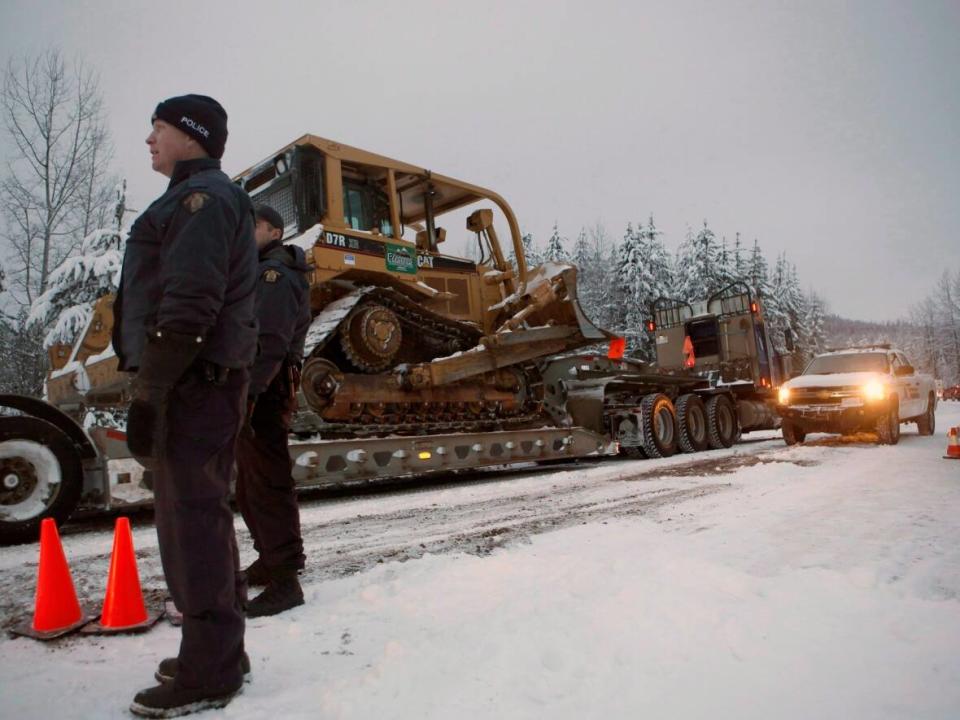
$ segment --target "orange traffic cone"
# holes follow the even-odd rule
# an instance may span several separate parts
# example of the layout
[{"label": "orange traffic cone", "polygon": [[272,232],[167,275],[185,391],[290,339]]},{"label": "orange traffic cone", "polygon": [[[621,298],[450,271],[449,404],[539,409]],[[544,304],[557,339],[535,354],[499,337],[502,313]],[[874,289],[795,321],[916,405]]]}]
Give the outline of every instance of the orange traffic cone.
[{"label": "orange traffic cone", "polygon": [[947,436],[948,440],[947,453],[944,457],[948,459],[960,459],[960,427],[953,427],[948,431]]},{"label": "orange traffic cone", "polygon": [[34,614],[31,623],[13,629],[14,633],[43,640],[59,637],[79,628],[90,620],[90,616],[84,612],[79,603],[54,518],[44,518],[41,523],[40,550]]},{"label": "orange traffic cone", "polygon": [[148,615],[141,589],[135,557],[131,527],[127,517],[119,517],[116,523],[113,548],[106,590],[101,615],[98,622],[92,623],[83,629],[84,633],[102,634],[139,631],[148,628],[159,618],[159,614]]}]

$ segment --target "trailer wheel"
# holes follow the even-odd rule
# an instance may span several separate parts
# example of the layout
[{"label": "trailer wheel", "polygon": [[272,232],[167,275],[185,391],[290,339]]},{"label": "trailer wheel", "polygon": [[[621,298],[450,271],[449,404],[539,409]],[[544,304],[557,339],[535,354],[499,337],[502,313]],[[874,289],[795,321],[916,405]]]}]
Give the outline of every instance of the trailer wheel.
[{"label": "trailer wheel", "polygon": [[702,399],[697,395],[691,393],[679,396],[676,405],[678,436],[678,445],[681,451],[689,453],[702,451],[708,448],[707,425],[707,418],[705,406]]},{"label": "trailer wheel", "polygon": [[877,419],[876,426],[876,431],[880,444],[891,445],[896,445],[900,437],[900,424],[898,406],[897,401],[891,401],[891,405],[890,410]]},{"label": "trailer wheel", "polygon": [[736,440],[738,433],[738,420],[733,404],[728,396],[720,394],[708,398],[705,404],[707,415],[708,444],[712,449],[728,448],[732,446]]},{"label": "trailer wheel", "polygon": [[641,402],[641,430],[643,441],[643,448],[646,455],[651,458],[668,457],[674,455],[677,451],[677,424],[676,411],[670,398],[663,394],[658,393],[645,396]]},{"label": "trailer wheel", "polygon": [[647,456],[642,447],[636,446],[625,446],[621,445],[618,449],[618,454],[629,459],[646,459]]},{"label": "trailer wheel", "polygon": [[37,541],[42,518],[53,517],[59,525],[68,518],[77,505],[82,491],[83,473],[80,458],[73,444],[65,433],[46,421],[26,416],[0,418],[0,544]]},{"label": "trailer wheel", "polygon": [[781,429],[784,440],[787,445],[793,445],[804,442],[806,433],[792,422],[790,420],[784,419],[781,424]]}]

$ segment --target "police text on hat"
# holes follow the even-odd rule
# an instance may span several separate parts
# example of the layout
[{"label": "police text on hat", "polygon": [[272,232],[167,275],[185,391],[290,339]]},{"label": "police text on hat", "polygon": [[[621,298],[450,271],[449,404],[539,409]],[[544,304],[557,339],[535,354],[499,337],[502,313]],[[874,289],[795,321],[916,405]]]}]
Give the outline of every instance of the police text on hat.
[{"label": "police text on hat", "polygon": [[160,119],[166,122],[192,137],[201,145],[210,157],[219,159],[223,156],[227,135],[227,115],[223,107],[214,99],[205,95],[190,94],[167,99],[158,104],[153,115],[153,120]]}]

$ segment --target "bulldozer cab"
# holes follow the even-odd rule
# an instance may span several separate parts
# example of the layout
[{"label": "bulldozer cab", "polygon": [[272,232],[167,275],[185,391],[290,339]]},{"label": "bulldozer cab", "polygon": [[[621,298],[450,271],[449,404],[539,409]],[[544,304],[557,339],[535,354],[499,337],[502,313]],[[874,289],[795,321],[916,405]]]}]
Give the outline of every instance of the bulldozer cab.
[{"label": "bulldozer cab", "polygon": [[[340,279],[365,284],[389,285],[450,318],[474,323],[485,332],[491,332],[502,320],[490,308],[523,287],[528,271],[522,251],[518,222],[509,206],[497,193],[420,168],[312,135],[305,135],[235,178],[256,203],[269,204],[281,214],[285,223],[284,239],[300,238],[315,269],[312,284],[318,292],[336,293],[336,284],[328,281]],[[512,268],[494,230],[494,215],[490,207],[477,210],[468,216],[465,229],[474,235],[478,248],[475,260],[448,254],[442,250],[449,229],[440,226],[441,217],[487,200],[500,210],[508,228],[517,268]],[[317,307],[336,297],[314,299]]]},{"label": "bulldozer cab", "polygon": [[760,301],[744,283],[734,283],[715,293],[705,301],[692,303],[662,297],[654,302],[648,330],[654,334],[658,366],[669,371],[687,370],[726,384],[752,382],[756,388],[778,387],[789,375],[789,358],[776,352],[770,342]]}]

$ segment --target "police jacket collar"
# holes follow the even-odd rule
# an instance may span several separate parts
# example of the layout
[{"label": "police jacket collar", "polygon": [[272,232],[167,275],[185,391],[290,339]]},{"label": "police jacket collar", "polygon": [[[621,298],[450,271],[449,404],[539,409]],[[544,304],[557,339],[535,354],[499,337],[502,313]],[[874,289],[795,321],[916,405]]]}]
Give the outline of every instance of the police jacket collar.
[{"label": "police jacket collar", "polygon": [[273,240],[259,250],[259,258],[262,260],[274,250],[283,246],[282,239],[277,239]]},{"label": "police jacket collar", "polygon": [[306,263],[305,253],[302,248],[291,244],[284,245],[281,240],[277,240],[264,247],[260,254],[260,262],[275,260],[290,268],[305,273],[314,269]]},{"label": "police jacket collar", "polygon": [[172,187],[186,179],[190,176],[203,170],[216,169],[220,169],[221,163],[219,159],[209,158],[195,158],[195,159],[176,161],[168,188]]}]

